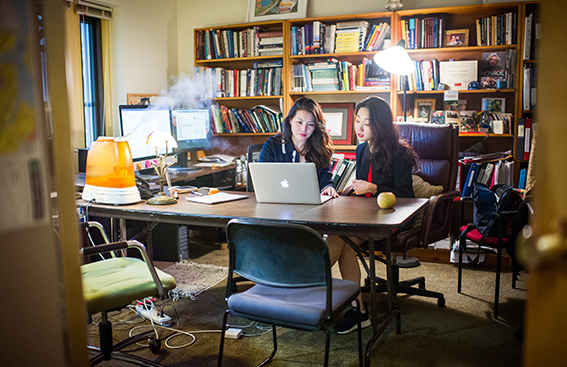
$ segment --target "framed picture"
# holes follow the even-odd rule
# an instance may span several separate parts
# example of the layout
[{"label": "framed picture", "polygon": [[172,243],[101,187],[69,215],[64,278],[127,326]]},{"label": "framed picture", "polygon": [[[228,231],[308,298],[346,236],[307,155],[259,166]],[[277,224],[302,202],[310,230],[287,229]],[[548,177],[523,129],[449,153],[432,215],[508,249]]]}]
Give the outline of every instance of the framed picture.
[{"label": "framed picture", "polygon": [[151,104],[151,101],[152,97],[156,97],[160,95],[158,94],[144,93],[129,93],[131,94],[127,94],[127,104],[130,105],[147,105]]},{"label": "framed picture", "polygon": [[432,111],[435,111],[435,99],[416,99],[415,102],[414,113],[414,117],[424,121],[430,121]]},{"label": "framed picture", "polygon": [[468,46],[469,42],[469,29],[460,29],[458,30],[446,30],[445,33],[444,46],[448,47],[457,46]]},{"label": "framed picture", "polygon": [[260,22],[272,20],[306,18],[307,3],[307,0],[248,0],[247,22]]},{"label": "framed picture", "polygon": [[354,103],[321,103],[321,105],[326,123],[327,131],[335,145],[353,145],[353,127]]},{"label": "framed picture", "polygon": [[504,98],[482,98],[481,109],[485,111],[496,112],[505,112],[505,105],[506,99]]},{"label": "framed picture", "polygon": [[460,111],[456,110],[444,110],[445,114],[445,123],[453,125],[458,128],[459,128],[460,122]]}]

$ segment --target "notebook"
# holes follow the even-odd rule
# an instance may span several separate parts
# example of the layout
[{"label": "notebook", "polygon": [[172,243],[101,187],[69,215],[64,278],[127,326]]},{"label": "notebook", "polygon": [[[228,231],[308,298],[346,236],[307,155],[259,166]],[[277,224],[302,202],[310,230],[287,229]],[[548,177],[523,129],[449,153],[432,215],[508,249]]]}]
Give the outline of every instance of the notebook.
[{"label": "notebook", "polygon": [[260,203],[278,203],[301,204],[322,204],[333,197],[320,194],[316,168],[314,163],[284,163],[250,162],[249,169],[257,201]]}]

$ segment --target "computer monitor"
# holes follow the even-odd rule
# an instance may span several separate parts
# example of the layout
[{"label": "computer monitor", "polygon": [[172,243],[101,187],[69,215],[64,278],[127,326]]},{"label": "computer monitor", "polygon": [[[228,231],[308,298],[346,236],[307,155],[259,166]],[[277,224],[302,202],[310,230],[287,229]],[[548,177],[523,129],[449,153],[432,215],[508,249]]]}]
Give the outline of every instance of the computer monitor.
[{"label": "computer monitor", "polygon": [[[171,112],[169,108],[139,105],[119,105],[121,135],[125,137],[129,144],[134,162],[156,158],[156,151],[154,146],[147,145],[146,142],[149,134],[155,131],[164,131],[172,135],[171,124]],[[158,149],[159,154],[165,154],[165,148]],[[168,148],[168,154],[173,154],[173,148]]]},{"label": "computer monitor", "polygon": [[[174,150],[177,153],[182,153],[201,150],[208,150],[212,148],[211,141],[210,113],[209,109],[185,109],[183,110],[172,110],[171,119],[172,133],[178,144],[178,148]],[[177,159],[179,166],[187,167],[187,154],[179,154]]]}]

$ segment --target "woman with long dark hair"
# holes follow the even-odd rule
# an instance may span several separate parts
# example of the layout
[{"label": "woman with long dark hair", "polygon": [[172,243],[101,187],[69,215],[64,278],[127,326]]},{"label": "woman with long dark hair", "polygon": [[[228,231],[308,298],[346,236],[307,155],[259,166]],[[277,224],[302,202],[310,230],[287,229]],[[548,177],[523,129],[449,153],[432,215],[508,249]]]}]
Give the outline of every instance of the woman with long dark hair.
[{"label": "woman with long dark hair", "polygon": [[[400,138],[397,127],[393,122],[393,117],[389,104],[381,98],[373,96],[365,99],[356,106],[356,117],[354,127],[359,144],[356,151],[356,178],[352,184],[355,195],[375,196],[382,192],[392,192],[398,197],[414,197],[412,182],[412,173],[418,166],[418,160],[417,155],[411,146],[404,140]],[[353,249],[337,236],[329,236],[328,241],[329,248],[340,249],[338,261],[343,278],[360,283],[361,273],[357,258]],[[359,296],[360,309],[354,307],[345,313],[344,319],[337,323],[332,330],[339,334],[346,334],[356,329],[359,320],[362,327],[367,327],[372,324],[360,295]],[[365,239],[353,237],[353,241],[358,244],[362,243]]]},{"label": "woman with long dark hair", "polygon": [[397,127],[393,122],[392,112],[387,102],[381,98],[372,96],[367,98],[358,104],[356,108],[355,130],[357,137],[360,142],[356,151],[356,180],[352,183],[356,194],[369,194],[375,196],[382,192],[392,191],[397,197],[414,197],[412,185],[412,173],[418,169],[418,156],[406,140],[400,138]]},{"label": "woman with long dark hair", "polygon": [[333,186],[331,159],[333,148],[331,140],[327,132],[324,118],[321,106],[314,100],[307,98],[298,98],[283,121],[282,132],[268,139],[262,148],[259,158],[259,162],[311,162],[315,163],[321,193],[335,197],[339,196]]}]

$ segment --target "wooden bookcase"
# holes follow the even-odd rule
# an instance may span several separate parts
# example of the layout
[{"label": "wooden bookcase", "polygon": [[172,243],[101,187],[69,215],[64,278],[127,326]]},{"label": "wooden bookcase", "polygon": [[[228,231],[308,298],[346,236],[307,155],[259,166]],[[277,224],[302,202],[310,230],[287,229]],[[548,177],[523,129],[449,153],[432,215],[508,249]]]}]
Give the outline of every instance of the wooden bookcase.
[{"label": "wooden bookcase", "polygon": [[[504,52],[511,50],[516,53],[515,62],[513,67],[516,72],[511,85],[500,89],[459,90],[458,100],[466,100],[466,110],[481,110],[482,98],[505,98],[505,112],[512,113],[515,118],[518,114],[517,97],[520,91],[518,87],[520,83],[519,68],[521,49],[519,42],[521,38],[520,26],[517,30],[515,40],[510,44],[502,44],[484,45],[478,43],[477,19],[492,17],[511,12],[516,15],[517,23],[521,23],[521,10],[520,3],[494,4],[448,7],[401,11],[396,13],[397,17],[396,22],[400,24],[411,19],[441,18],[443,24],[442,29],[446,31],[451,30],[466,30],[468,34],[468,45],[460,46],[446,46],[444,42],[441,47],[409,49],[408,52],[412,60],[434,60],[442,61],[479,60],[479,70],[483,55],[494,52]],[[482,145],[486,153],[510,150],[515,150],[515,127],[511,126],[508,134],[493,134],[460,132],[460,151],[476,146]],[[408,92],[406,106],[409,114],[413,112],[414,102],[418,99],[434,99],[437,110],[443,109],[444,97],[444,90],[434,90],[432,91],[418,91]],[[396,92],[398,98],[394,98],[393,108],[402,115],[401,92]],[[399,41],[402,36],[401,29],[396,34],[395,42]],[[477,78],[480,79],[480,71]]]},{"label": "wooden bookcase", "polygon": [[[207,58],[207,52],[214,53],[209,48],[205,49],[204,40],[204,33],[212,31],[220,33],[224,31],[239,32],[258,28],[265,32],[283,32],[283,45],[288,44],[286,20],[240,24],[218,27],[199,28],[194,30],[195,48],[195,68],[222,68],[228,70],[245,70],[252,69],[255,63],[271,61],[280,61],[282,65],[282,75],[286,75],[288,58],[284,56],[285,51],[280,55],[261,56],[257,54],[248,53],[245,57],[230,55],[225,55],[221,58]],[[257,93],[253,96],[222,96],[212,98],[212,102],[229,108],[248,109],[258,105],[276,105],[283,111],[287,111],[290,107],[286,105],[284,95],[289,88],[286,84],[287,78],[282,77],[282,94],[268,95]],[[215,150],[226,154],[237,155],[244,154],[248,145],[263,142],[275,133],[240,133],[214,133],[214,141]]]},{"label": "wooden bookcase", "polygon": [[[391,89],[371,90],[351,90],[308,92],[293,91],[293,65],[329,59],[359,64],[364,58],[371,59],[377,51],[367,52],[332,53],[301,55],[294,55],[292,51],[291,27],[300,27],[318,21],[328,26],[342,22],[366,21],[371,25],[386,22],[390,24],[391,44],[395,46],[402,38],[401,23],[411,18],[422,19],[434,17],[443,19],[443,30],[467,30],[469,35],[468,46],[408,49],[411,60],[476,60],[480,61],[483,55],[489,52],[515,51],[516,57],[514,64],[515,75],[511,84],[502,89],[459,90],[459,99],[467,100],[467,110],[481,110],[482,98],[505,98],[505,112],[513,114],[512,125],[508,134],[460,133],[460,149],[464,150],[476,144],[482,144],[487,153],[512,150],[516,158],[517,119],[534,112],[522,110],[522,72],[525,64],[535,64],[533,60],[523,60],[524,15],[528,12],[536,12],[537,2],[512,2],[506,3],[407,10],[396,12],[370,13],[309,18],[204,28],[195,30],[196,66],[239,68],[249,68],[254,61],[277,58],[282,60],[282,95],[269,97],[228,97],[212,99],[215,102],[241,108],[248,107],[258,104],[270,104],[277,103],[281,106],[284,117],[297,97],[307,96],[321,103],[356,103],[370,95],[377,95],[389,101],[396,117],[403,115],[403,96],[396,76],[391,76]],[[196,33],[208,29],[223,30],[227,29],[240,30],[256,26],[271,30],[282,30],[284,43],[282,56],[231,58],[212,60],[199,60],[199,44]],[[485,46],[477,44],[477,19],[497,16],[510,12],[517,16],[516,41],[510,44]],[[247,145],[265,141],[270,134],[259,134],[215,134],[215,139],[225,144],[224,152],[236,154],[244,153]],[[406,97],[406,110],[412,115],[416,99],[427,99],[435,101],[435,109],[443,109],[444,90],[433,90],[431,91],[408,91]],[[352,145],[337,145],[337,151],[355,151],[354,140]],[[520,160],[516,166],[524,163]]]}]

